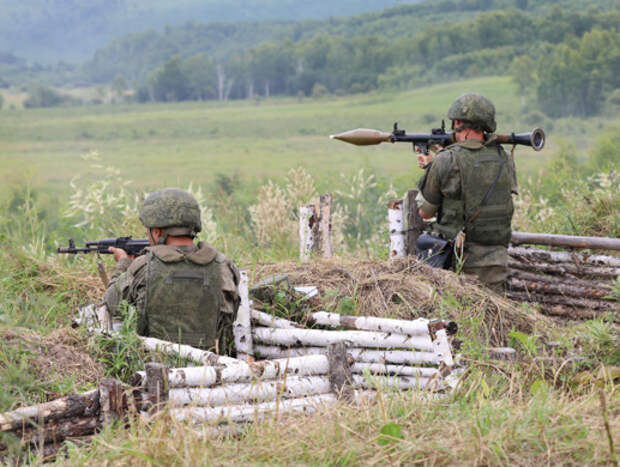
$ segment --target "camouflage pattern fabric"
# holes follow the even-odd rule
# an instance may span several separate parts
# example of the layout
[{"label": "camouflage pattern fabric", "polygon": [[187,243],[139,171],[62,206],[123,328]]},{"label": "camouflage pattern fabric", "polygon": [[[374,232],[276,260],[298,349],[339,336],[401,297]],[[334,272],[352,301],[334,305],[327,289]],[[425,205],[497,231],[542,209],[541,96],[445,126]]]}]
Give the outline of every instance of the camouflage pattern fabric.
[{"label": "camouflage pattern fabric", "polygon": [[448,111],[448,118],[451,120],[459,120],[471,123],[474,126],[480,127],[484,131],[488,133],[492,133],[496,131],[495,112],[495,108],[492,102],[487,98],[479,94],[469,93],[461,96],[454,101]]},{"label": "camouflage pattern fabric", "polygon": [[[438,219],[433,228],[436,233],[450,240],[463,228],[466,219],[465,212],[471,212],[476,206],[465,209],[464,200],[472,192],[477,199],[483,197],[497,174],[497,169],[474,172],[480,174],[481,178],[470,181],[464,187],[464,178],[457,159],[466,154],[475,162],[477,158],[486,163],[498,158],[495,139],[492,135],[486,143],[473,139],[450,146],[436,154],[431,165],[427,169],[419,185],[418,205],[426,215],[437,215]],[[464,251],[464,273],[475,275],[483,283],[497,287],[507,279],[507,250],[504,238],[506,227],[510,230],[510,222],[512,215],[512,202],[510,194],[514,178],[514,170],[509,157],[502,149],[502,156],[506,158],[501,181],[496,186],[491,197],[495,201],[502,200],[507,204],[492,207],[496,212],[500,212],[504,219],[483,218],[477,223],[478,227],[489,227],[489,238],[479,233],[480,239],[467,235]],[[453,212],[444,214],[448,206]]]},{"label": "camouflage pattern fabric", "polygon": [[201,227],[200,208],[195,198],[189,192],[176,188],[164,188],[150,194],[142,204],[139,215],[140,220],[145,227],[152,228],[187,227],[196,232],[201,232]]},{"label": "camouflage pattern fabric", "polygon": [[[112,275],[104,300],[111,313],[117,314],[120,303],[125,301],[135,306],[138,313],[138,334],[181,342],[211,350],[217,350],[220,354],[235,355],[233,331],[233,324],[239,304],[239,298],[237,289],[239,277],[236,267],[227,259],[208,244],[186,246],[159,245],[148,249],[148,253],[137,258],[132,262],[123,258]],[[198,274],[201,280],[194,280]]]}]

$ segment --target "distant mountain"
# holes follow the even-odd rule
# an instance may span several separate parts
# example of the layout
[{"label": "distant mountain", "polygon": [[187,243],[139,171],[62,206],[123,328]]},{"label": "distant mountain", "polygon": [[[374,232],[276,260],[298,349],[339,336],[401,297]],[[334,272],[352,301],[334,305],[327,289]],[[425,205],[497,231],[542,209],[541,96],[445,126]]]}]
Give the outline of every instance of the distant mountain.
[{"label": "distant mountain", "polygon": [[415,3],[420,0],[337,0],[333,1],[315,0],[143,0],[0,0],[0,50],[42,63],[83,60],[92,56],[94,52],[114,38],[122,35],[141,32],[151,29],[164,31],[167,26],[174,27],[189,21],[211,22],[216,21],[234,22],[239,21],[323,19],[335,16],[348,16],[364,12],[381,9],[399,4]]}]

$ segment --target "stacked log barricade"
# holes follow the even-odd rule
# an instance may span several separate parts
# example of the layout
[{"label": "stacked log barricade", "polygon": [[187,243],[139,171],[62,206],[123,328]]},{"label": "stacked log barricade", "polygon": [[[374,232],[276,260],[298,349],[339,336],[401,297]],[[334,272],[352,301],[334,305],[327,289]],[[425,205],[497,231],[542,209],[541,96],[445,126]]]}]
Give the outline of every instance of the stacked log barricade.
[{"label": "stacked log barricade", "polygon": [[[514,231],[508,253],[509,276],[506,297],[518,302],[536,304],[540,311],[548,315],[570,319],[590,319],[599,317],[607,313],[617,314],[619,310],[618,297],[612,291],[620,274],[620,257],[587,253],[592,250],[620,251],[620,239],[616,238],[558,235],[518,232]],[[416,200],[417,190],[410,190],[407,197],[407,220],[408,228],[404,228],[405,213],[402,200],[393,200],[388,203],[388,212],[390,235],[390,258],[397,258],[417,254],[417,238],[424,229],[425,223],[419,215]]]}]

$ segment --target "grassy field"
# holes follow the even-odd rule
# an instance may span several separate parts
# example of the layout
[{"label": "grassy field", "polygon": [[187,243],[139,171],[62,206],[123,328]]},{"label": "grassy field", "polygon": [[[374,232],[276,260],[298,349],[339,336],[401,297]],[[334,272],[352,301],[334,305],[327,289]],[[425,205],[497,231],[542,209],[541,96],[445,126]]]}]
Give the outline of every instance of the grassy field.
[{"label": "grassy field", "polygon": [[[509,78],[482,78],[396,93],[303,99],[275,98],[259,101],[251,101],[134,105],[115,105],[68,108],[11,110],[0,111],[0,168],[5,182],[0,193],[12,184],[31,176],[41,188],[50,189],[61,198],[67,195],[69,179],[86,170],[87,164],[79,155],[97,149],[106,164],[119,168],[122,176],[145,188],[168,185],[209,184],[217,173],[238,173],[243,181],[251,185],[263,182],[266,178],[282,176],[291,167],[303,166],[319,180],[320,189],[328,190],[332,179],[342,173],[354,173],[362,166],[379,176],[389,177],[398,187],[412,187],[419,176],[410,148],[404,145],[359,148],[328,139],[327,135],[358,127],[389,129],[395,120],[408,131],[425,132],[439,125],[452,100],[463,92],[474,91],[484,93],[494,101],[498,110],[498,131],[526,131],[534,126],[523,121],[515,88]],[[524,173],[533,173],[562,140],[585,149],[605,124],[603,119],[555,121],[549,135],[548,148],[540,155],[521,147],[518,152],[518,169]]]},{"label": "grassy field", "polygon": [[[336,261],[347,262],[370,256],[373,267],[386,257],[385,194],[391,181],[399,191],[413,187],[421,173],[407,144],[361,148],[330,140],[327,135],[361,126],[389,130],[394,120],[410,132],[423,132],[439,124],[453,98],[467,91],[480,91],[496,101],[500,131],[526,131],[536,125],[522,111],[512,83],[506,78],[483,78],[402,92],[300,100],[279,98],[250,102],[114,105],[49,109],[1,110],[0,115],[0,210],[0,333],[0,412],[95,387],[104,376],[122,378],[143,367],[146,357],[130,333],[119,340],[90,338],[84,330],[69,329],[76,304],[99,299],[103,292],[92,258],[61,258],[49,252],[69,234],[79,241],[113,233],[143,235],[135,214],[134,192],[121,196],[124,180],[132,180],[139,190],[192,183],[202,189],[202,204],[209,206],[218,229],[216,245],[256,278],[266,266],[278,271],[297,260],[295,204],[306,192],[336,192],[336,207],[349,210],[334,217],[334,232],[348,236],[348,247]],[[129,428],[115,424],[93,439],[91,447],[69,446],[69,459],[59,458],[58,465],[209,465],[253,464],[354,465],[613,465],[614,458],[602,420],[609,418],[617,449],[620,426],[619,388],[602,369],[620,365],[618,327],[601,319],[567,326],[548,321],[501,343],[516,347],[523,358],[516,365],[489,360],[486,350],[496,330],[475,311],[490,301],[488,294],[474,286],[438,290],[422,277],[421,286],[433,289],[433,315],[457,320],[469,374],[455,393],[431,402],[414,393],[390,394],[384,391],[379,403],[355,407],[342,406],[253,425],[238,435],[206,438],[191,427],[171,422],[165,413],[152,423],[134,422]],[[547,149],[538,154],[520,147],[516,163],[521,176],[534,176],[548,198],[537,200],[528,190],[518,214],[543,231],[617,236],[620,231],[620,179],[610,170],[598,185],[587,180],[598,168],[585,173],[577,162],[588,157],[591,145],[618,119],[542,119],[549,136]],[[107,183],[97,201],[83,195],[77,213],[96,219],[86,226],[74,226],[81,216],[64,217],[72,190],[70,182],[77,174],[86,177],[100,189]],[[542,319],[532,308],[509,305],[502,327],[516,315]],[[0,435],[0,444],[8,445],[12,462],[25,454],[18,440]],[[400,426],[402,438],[385,443],[380,430],[388,424]],[[214,190],[222,175],[240,177],[230,192]],[[264,203],[265,218],[257,224],[249,207]],[[341,299],[359,313],[358,291]],[[93,151],[101,155],[98,169],[82,156]],[[619,146],[611,137],[602,152],[612,157]],[[264,242],[257,233],[261,225],[272,233]],[[364,176],[345,180],[339,174],[355,175],[364,167]],[[275,179],[279,184],[265,191],[266,179]],[[322,310],[334,305],[326,292]],[[602,411],[601,396],[608,402],[608,412]],[[315,180],[302,171],[288,172],[301,165]],[[120,172],[105,172],[110,165]],[[267,265],[277,259],[289,262]]]}]

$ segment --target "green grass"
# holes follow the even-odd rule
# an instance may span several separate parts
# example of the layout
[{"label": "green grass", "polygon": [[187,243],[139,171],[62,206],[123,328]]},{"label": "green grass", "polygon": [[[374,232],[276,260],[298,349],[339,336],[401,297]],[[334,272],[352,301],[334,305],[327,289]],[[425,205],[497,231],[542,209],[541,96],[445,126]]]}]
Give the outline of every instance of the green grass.
[{"label": "green grass", "polygon": [[[244,183],[254,186],[268,178],[282,176],[290,168],[304,166],[319,179],[322,190],[329,190],[331,182],[340,173],[352,173],[361,167],[367,167],[371,173],[389,178],[398,186],[413,187],[420,174],[410,147],[403,144],[361,148],[328,139],[327,135],[358,127],[367,127],[389,130],[395,120],[408,131],[425,132],[438,125],[453,99],[464,92],[478,91],[493,99],[498,110],[498,131],[528,131],[532,125],[522,123],[519,100],[510,79],[505,77],[490,77],[443,84],[408,91],[313,99],[272,98],[258,102],[248,101],[134,105],[116,105],[69,108],[9,110],[0,112],[0,168],[9,183],[19,183],[25,176],[34,177],[41,188],[49,188],[62,197],[68,193],[68,183],[74,175],[85,171],[88,164],[78,156],[91,150],[98,150],[107,164],[119,168],[124,176],[140,187],[150,188],[167,185],[210,184],[217,173],[238,173]],[[525,173],[533,173],[557,145],[558,140],[579,141],[580,147],[586,146],[603,126],[602,119],[559,121],[549,135],[548,150],[540,154],[521,148],[518,152],[518,168]],[[430,114],[436,117],[431,125],[424,119]]]}]

